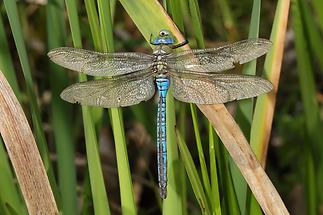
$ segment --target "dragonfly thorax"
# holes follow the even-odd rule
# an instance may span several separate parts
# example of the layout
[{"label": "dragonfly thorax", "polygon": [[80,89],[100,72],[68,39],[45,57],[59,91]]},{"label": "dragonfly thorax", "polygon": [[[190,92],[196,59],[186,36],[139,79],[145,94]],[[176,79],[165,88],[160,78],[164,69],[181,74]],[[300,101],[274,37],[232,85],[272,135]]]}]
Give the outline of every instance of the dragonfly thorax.
[{"label": "dragonfly thorax", "polygon": [[168,54],[172,52],[172,48],[168,45],[159,45],[154,49],[153,54],[156,55],[164,55]]},{"label": "dragonfly thorax", "polygon": [[165,59],[165,56],[169,54],[171,50],[168,46],[162,45],[159,46],[154,50],[153,54],[155,57],[153,67],[154,72],[158,73],[159,74],[163,74],[167,73],[166,67],[167,69],[167,63]]}]

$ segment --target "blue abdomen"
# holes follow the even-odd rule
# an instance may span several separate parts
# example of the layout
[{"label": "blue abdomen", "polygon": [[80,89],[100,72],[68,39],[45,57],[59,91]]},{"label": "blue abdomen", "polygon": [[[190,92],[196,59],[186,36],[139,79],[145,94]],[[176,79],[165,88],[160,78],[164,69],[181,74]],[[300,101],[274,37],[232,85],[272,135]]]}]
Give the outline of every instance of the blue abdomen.
[{"label": "blue abdomen", "polygon": [[158,178],[161,198],[165,199],[167,194],[167,162],[166,129],[166,98],[167,92],[169,88],[169,79],[165,78],[157,78],[156,83],[158,91],[159,98],[157,114],[157,152],[158,174]]}]

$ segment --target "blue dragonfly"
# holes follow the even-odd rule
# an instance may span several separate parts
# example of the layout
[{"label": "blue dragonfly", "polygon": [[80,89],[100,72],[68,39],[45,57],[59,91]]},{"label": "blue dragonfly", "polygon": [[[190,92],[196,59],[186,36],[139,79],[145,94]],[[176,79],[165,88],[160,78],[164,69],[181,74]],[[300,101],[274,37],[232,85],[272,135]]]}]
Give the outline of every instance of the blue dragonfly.
[{"label": "blue dragonfly", "polygon": [[261,56],[265,54],[271,46],[271,42],[265,39],[256,38],[241,41],[215,48],[189,50],[178,52],[172,51],[184,45],[188,42],[177,43],[174,36],[168,30],[161,30],[155,38],[150,37],[150,42],[155,48],[152,54],[130,52],[118,53],[105,53],[67,47],[63,47],[51,50],[48,55],[53,62],[69,69],[93,76],[108,76],[104,79],[76,83],[66,88],[61,94],[61,98],[71,103],[79,103],[83,105],[98,106],[106,108],[131,106],[150,99],[154,96],[156,87],[158,94],[157,131],[157,151],[158,179],[161,198],[165,199],[167,195],[167,160],[166,137],[166,97],[168,89],[172,86],[174,96],[177,100],[188,103],[205,104],[225,103],[231,101],[254,97],[271,91],[273,87],[270,82],[260,77],[247,75],[224,73],[223,71],[232,69],[238,64],[243,64]]}]

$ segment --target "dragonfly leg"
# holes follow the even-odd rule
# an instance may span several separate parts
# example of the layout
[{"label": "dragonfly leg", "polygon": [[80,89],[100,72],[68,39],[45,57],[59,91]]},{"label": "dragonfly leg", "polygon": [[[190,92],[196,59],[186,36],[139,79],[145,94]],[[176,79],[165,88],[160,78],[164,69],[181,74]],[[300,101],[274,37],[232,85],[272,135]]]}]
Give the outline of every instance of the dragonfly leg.
[{"label": "dragonfly leg", "polygon": [[152,34],[151,32],[149,41],[151,45],[160,45],[152,41]]},{"label": "dragonfly leg", "polygon": [[170,47],[173,49],[176,49],[185,45],[189,43],[188,40],[185,39],[184,41],[178,44],[176,44]]},{"label": "dragonfly leg", "polygon": [[150,35],[150,41],[149,39],[151,45],[152,43],[153,45],[152,41],[152,32]]}]

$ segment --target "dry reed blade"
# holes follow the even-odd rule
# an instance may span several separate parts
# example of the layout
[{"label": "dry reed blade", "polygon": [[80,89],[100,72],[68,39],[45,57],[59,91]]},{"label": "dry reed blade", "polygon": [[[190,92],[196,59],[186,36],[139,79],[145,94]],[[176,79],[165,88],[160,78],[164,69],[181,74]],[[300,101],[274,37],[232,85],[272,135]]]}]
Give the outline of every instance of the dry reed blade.
[{"label": "dry reed blade", "polygon": [[[262,167],[256,157],[238,125],[223,104],[218,104],[214,105],[197,105],[198,107],[211,123],[221,140],[241,172],[253,193],[265,214],[268,215],[285,214],[289,214],[279,194]],[[184,38],[173,23],[170,23],[170,28],[178,40],[182,41]],[[189,47],[185,45],[185,49],[189,49]],[[169,17],[166,13],[164,17]]]},{"label": "dry reed blade", "polygon": [[276,99],[280,77],[281,68],[284,50],[285,38],[287,27],[289,10],[290,4],[290,0],[282,0],[277,2],[277,6],[274,24],[270,40],[273,42],[273,46],[267,54],[265,63],[264,68],[264,74],[273,85],[274,89],[269,93],[265,95],[258,98],[256,103],[253,121],[251,131],[250,143],[257,157],[260,161],[263,167],[265,166],[269,141],[270,137],[274,113],[275,109]]},{"label": "dry reed blade", "polygon": [[[256,157],[238,125],[223,104],[218,104],[214,105],[197,105],[198,107],[211,123],[224,145],[240,170],[262,209],[266,215],[289,214],[279,194],[262,167]],[[170,28],[178,40],[182,41],[184,38],[173,23],[170,23]],[[186,50],[190,48],[185,45]],[[165,13],[165,17],[170,18]]]},{"label": "dry reed blade", "polygon": [[23,195],[30,215],[36,215],[45,214],[52,215],[57,215],[59,214],[46,172],[39,153],[34,137],[22,108],[19,103],[6,79],[0,70],[0,117],[1,121],[0,126],[0,131],[6,147],[15,172]]},{"label": "dry reed blade", "polygon": [[239,127],[223,104],[217,105],[198,105],[199,108],[211,123],[220,138],[241,172],[265,214],[269,215],[284,214],[289,214],[284,204],[277,191],[252,151],[247,141]]}]

